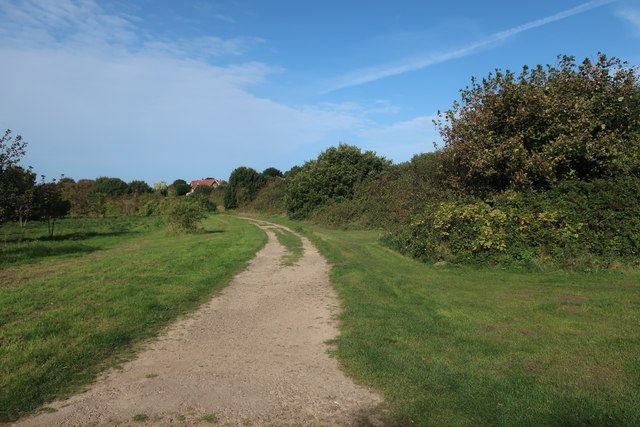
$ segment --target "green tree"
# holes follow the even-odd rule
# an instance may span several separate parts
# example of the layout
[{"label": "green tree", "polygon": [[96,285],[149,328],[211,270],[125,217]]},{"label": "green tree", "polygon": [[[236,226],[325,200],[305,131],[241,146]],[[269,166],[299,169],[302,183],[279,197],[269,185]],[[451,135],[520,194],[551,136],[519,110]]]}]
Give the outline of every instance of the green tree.
[{"label": "green tree", "polygon": [[108,197],[112,197],[121,196],[127,194],[128,190],[128,185],[122,180],[118,178],[104,177],[100,177],[95,180],[95,184],[91,191],[94,193],[100,193]]},{"label": "green tree", "polygon": [[95,181],[86,179],[81,179],[75,182],[64,179],[59,182],[63,198],[71,203],[70,215],[81,217],[88,216],[94,212],[93,199],[100,198],[104,199],[103,195],[91,193],[91,191],[95,184]]},{"label": "green tree", "polygon": [[559,57],[558,66],[540,66],[530,69],[525,66],[518,77],[512,72],[499,70],[480,81],[473,78],[469,87],[461,91],[461,100],[454,103],[452,109],[440,115],[436,122],[445,144],[441,154],[442,170],[448,184],[461,190],[481,195],[509,188],[544,188],[559,180],[584,180],[638,173],[640,169],[640,92],[636,70],[617,59],[600,54],[595,62],[586,59],[578,65],[571,56]]},{"label": "green tree", "polygon": [[316,209],[330,203],[335,203],[352,198],[357,185],[376,178],[389,167],[390,162],[371,151],[362,152],[358,147],[341,144],[337,147],[332,147],[321,153],[317,159],[306,162],[302,168],[287,179],[287,188],[285,201],[288,213],[291,218],[305,218]]},{"label": "green tree", "polygon": [[133,180],[135,181],[131,181],[128,185],[128,189],[127,190],[129,194],[134,194],[139,195],[143,194],[150,193],[153,191],[152,189],[145,181],[141,180]]},{"label": "green tree", "polygon": [[225,189],[224,200],[224,205],[225,209],[234,209],[255,199],[258,191],[265,186],[267,181],[265,177],[251,168],[245,167],[238,167],[231,173],[228,184]]},{"label": "green tree", "polygon": [[48,227],[48,235],[51,240],[54,235],[54,229],[56,220],[67,215],[70,210],[72,204],[68,201],[63,199],[60,187],[55,183],[42,183],[35,186],[34,209],[34,213],[35,217],[47,223]]},{"label": "green tree", "polygon": [[166,196],[168,192],[168,187],[166,183],[167,182],[161,181],[160,182],[156,182],[153,186],[153,191],[160,194],[164,196]]},{"label": "green tree", "polygon": [[0,176],[0,198],[4,219],[9,220],[17,220],[23,231],[26,226],[28,220],[31,215],[33,202],[35,181],[35,173],[30,169],[25,169],[19,166],[11,165],[4,170]]},{"label": "green tree", "polygon": [[183,196],[190,192],[191,191],[191,187],[190,185],[185,183],[186,184],[176,184],[174,188],[176,196]]},{"label": "green tree", "polygon": [[227,186],[225,189],[223,199],[223,204],[225,209],[234,209],[238,207],[237,201],[236,198],[236,192],[235,187]]},{"label": "green tree", "polygon": [[263,175],[267,177],[274,178],[279,177],[283,177],[283,172],[278,169],[274,167],[269,167],[262,172]]},{"label": "green tree", "polygon": [[11,130],[7,129],[2,137],[0,137],[0,172],[4,171],[7,168],[12,165],[16,165],[24,155],[27,142],[23,140],[22,135],[16,135],[15,138],[11,136],[12,132]]},{"label": "green tree", "polygon": [[[29,208],[31,196],[29,192],[25,193],[25,186],[29,181],[33,175],[30,169],[25,170],[17,165],[25,153],[25,149],[27,144],[19,134],[13,138],[11,130],[6,130],[4,134],[0,139],[0,223],[15,216],[17,206],[21,212],[25,208]],[[33,179],[31,179],[32,183],[30,187],[33,187]]]}]

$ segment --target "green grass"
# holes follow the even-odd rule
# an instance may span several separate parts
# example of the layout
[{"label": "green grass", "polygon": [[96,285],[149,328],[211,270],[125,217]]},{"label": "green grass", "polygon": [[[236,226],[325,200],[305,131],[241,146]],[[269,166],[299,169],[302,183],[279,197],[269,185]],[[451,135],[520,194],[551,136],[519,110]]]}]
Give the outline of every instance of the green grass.
[{"label": "green grass", "polygon": [[133,416],[132,420],[136,422],[143,422],[149,420],[149,416],[145,414],[137,414]]},{"label": "green grass", "polygon": [[333,266],[331,278],[344,305],[336,353],[347,373],[383,392],[391,413],[389,424],[475,426],[479,425],[520,426],[556,425],[561,426],[640,426],[640,271],[571,272],[567,271],[512,271],[489,268],[435,267],[406,258],[378,243],[378,233],[370,231],[339,231],[275,219],[309,235]]},{"label": "green grass", "polygon": [[219,422],[219,418],[217,414],[215,413],[210,413],[212,414],[207,414],[201,417],[200,418],[201,421],[204,421],[211,424],[216,424]]},{"label": "green grass", "polygon": [[158,229],[162,224],[159,217],[130,217],[63,219],[56,221],[54,240],[49,240],[46,223],[39,222],[29,222],[23,234],[16,222],[2,224],[0,228],[0,269],[12,266],[30,263],[40,259],[66,258],[86,255],[96,251],[103,250],[142,233]]},{"label": "green grass", "polygon": [[[224,287],[266,241],[266,235],[253,225],[227,216],[217,215],[206,219],[203,233],[187,235],[168,235],[165,230],[149,222],[134,220],[115,234],[107,230],[105,236],[98,231],[86,240],[95,250],[59,257],[55,245],[66,245],[68,241],[45,242],[52,247],[53,257],[33,256],[16,257],[12,266],[0,269],[0,421],[9,421],[34,410],[47,401],[67,396],[94,380],[98,373],[129,358],[142,340],[155,335],[181,314],[194,309]],[[10,242],[4,250],[11,251]]]},{"label": "green grass", "polygon": [[284,246],[287,252],[282,259],[282,264],[288,266],[295,265],[300,260],[304,253],[303,244],[302,240],[299,235],[293,233],[283,229],[278,228],[273,230],[280,244]]}]

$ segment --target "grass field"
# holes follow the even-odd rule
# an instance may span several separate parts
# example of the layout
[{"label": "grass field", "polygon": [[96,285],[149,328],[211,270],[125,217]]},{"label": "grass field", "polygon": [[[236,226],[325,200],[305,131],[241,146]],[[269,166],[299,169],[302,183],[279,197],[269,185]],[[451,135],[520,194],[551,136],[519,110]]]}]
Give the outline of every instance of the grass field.
[{"label": "grass field", "polygon": [[14,242],[15,230],[8,226],[1,227],[0,296],[0,421],[11,421],[53,399],[66,396],[92,381],[99,372],[128,358],[139,343],[156,334],[178,316],[195,308],[221,289],[246,263],[266,241],[266,235],[254,226],[228,216],[214,215],[205,221],[203,233],[188,235],[170,235],[152,218],[112,218],[101,220],[61,220],[59,231],[61,238],[55,241],[36,240],[42,233],[35,226],[22,243]]},{"label": "grass field", "polygon": [[640,426],[640,271],[569,272],[565,271],[515,271],[426,265],[397,254],[378,243],[378,233],[371,231],[339,231],[271,218],[308,234],[333,265],[332,280],[344,305],[336,354],[347,372],[355,378],[383,392],[390,410],[390,424],[476,426],[480,425],[525,426],[555,425],[560,426]]},{"label": "grass field", "polygon": [[32,263],[40,259],[48,259],[82,256],[105,249],[142,233],[159,229],[163,223],[159,217],[131,217],[63,219],[57,220],[53,242],[48,239],[47,228],[45,224],[40,222],[33,222],[29,223],[23,235],[17,223],[5,223],[0,228],[0,269],[27,263]]}]

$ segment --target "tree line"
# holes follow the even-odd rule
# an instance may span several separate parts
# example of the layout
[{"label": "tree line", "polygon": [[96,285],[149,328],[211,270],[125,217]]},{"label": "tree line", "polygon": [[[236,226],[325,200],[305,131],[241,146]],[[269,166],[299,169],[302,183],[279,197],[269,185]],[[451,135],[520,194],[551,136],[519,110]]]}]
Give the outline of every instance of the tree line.
[{"label": "tree line", "polygon": [[600,53],[595,60],[561,56],[555,65],[524,67],[520,73],[498,69],[481,79],[473,78],[448,111],[438,113],[435,123],[445,145],[433,153],[418,154],[408,162],[394,164],[375,154],[344,144],[330,148],[301,166],[292,168],[283,181],[263,188],[246,208],[268,211],[280,211],[295,219],[309,219],[326,225],[386,229],[385,241],[391,246],[407,254],[426,260],[534,265],[546,264],[607,266],[620,261],[637,263],[640,249],[640,87],[637,68]]},{"label": "tree line", "polygon": [[[23,234],[29,221],[42,220],[48,224],[48,237],[53,238],[56,220],[69,215],[75,217],[102,217],[122,215],[134,215],[145,216],[164,213],[171,228],[175,230],[191,231],[195,229],[197,220],[201,219],[207,212],[216,211],[217,202],[222,200],[223,189],[216,190],[206,186],[199,186],[193,191],[188,183],[181,178],[168,185],[162,181],[151,186],[142,180],[134,180],[128,183],[119,178],[105,177],[75,180],[69,177],[63,177],[47,182],[43,176],[38,180],[35,172],[30,168],[21,166],[20,162],[26,152],[27,142],[19,135],[13,136],[11,130],[6,130],[0,141],[0,224],[9,221],[17,221]],[[180,198],[190,193],[189,201],[175,202]]]},{"label": "tree line", "polygon": [[45,182],[43,175],[40,183],[36,183],[36,174],[29,168],[24,168],[18,165],[21,158],[24,154],[27,144],[20,135],[12,136],[11,130],[6,130],[4,134],[0,139],[0,223],[9,220],[17,220],[21,228],[25,228],[29,220],[44,220],[47,224],[49,237],[53,237],[56,219],[66,216],[70,209],[70,203],[63,198],[58,186],[55,182]]}]

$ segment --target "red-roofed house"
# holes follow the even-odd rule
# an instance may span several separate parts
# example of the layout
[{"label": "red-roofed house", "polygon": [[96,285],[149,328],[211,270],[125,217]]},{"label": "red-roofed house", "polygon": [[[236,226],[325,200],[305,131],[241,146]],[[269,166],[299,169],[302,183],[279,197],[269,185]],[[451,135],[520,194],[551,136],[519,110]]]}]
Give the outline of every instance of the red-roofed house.
[{"label": "red-roofed house", "polygon": [[203,185],[215,188],[223,184],[225,182],[224,181],[213,178],[207,178],[205,179],[195,180],[191,181],[191,185],[192,191],[197,187],[200,185]]}]

